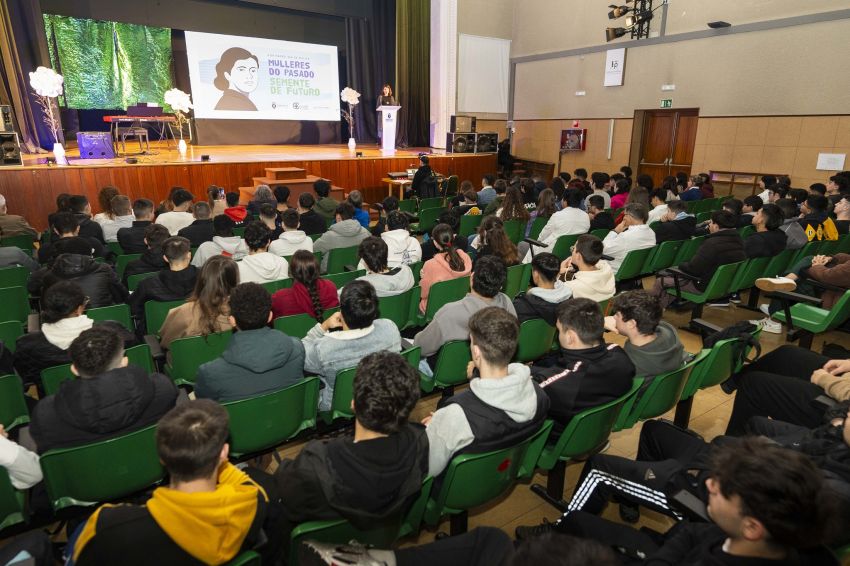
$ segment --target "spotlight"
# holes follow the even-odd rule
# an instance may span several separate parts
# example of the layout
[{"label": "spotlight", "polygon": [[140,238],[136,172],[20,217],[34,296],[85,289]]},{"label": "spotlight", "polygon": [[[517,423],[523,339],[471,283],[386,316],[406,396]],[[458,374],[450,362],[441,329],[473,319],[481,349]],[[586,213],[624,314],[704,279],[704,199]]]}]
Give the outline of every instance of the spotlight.
[{"label": "spotlight", "polygon": [[613,8],[608,14],[609,19],[616,19],[621,17],[631,11],[632,9],[625,5],[618,6],[616,5],[609,5],[609,8]]},{"label": "spotlight", "polygon": [[606,28],[606,43],[611,41],[623,37],[627,32],[626,28],[620,27],[615,28]]},{"label": "spotlight", "polygon": [[648,21],[653,18],[653,13],[648,11],[643,11],[645,12],[635,13],[635,15],[627,17],[625,21],[626,25],[626,28],[634,27],[635,26]]}]

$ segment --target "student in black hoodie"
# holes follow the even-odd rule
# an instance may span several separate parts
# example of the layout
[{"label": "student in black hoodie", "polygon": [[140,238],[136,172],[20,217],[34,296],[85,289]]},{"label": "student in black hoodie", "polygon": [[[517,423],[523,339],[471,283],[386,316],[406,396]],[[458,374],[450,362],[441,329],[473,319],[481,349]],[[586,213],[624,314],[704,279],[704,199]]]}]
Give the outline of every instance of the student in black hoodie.
[{"label": "student in black hoodie", "polygon": [[520,323],[532,319],[541,318],[554,327],[556,323],[557,311],[560,304],[572,296],[572,289],[558,279],[560,268],[560,259],[553,254],[545,252],[537,253],[531,263],[532,272],[531,276],[534,286],[529,288],[524,294],[517,297],[513,302],[517,317]]},{"label": "student in black hoodie", "polygon": [[72,195],[69,200],[69,208],[77,220],[80,229],[79,234],[83,237],[94,239],[104,246],[105,242],[102,228],[99,223],[93,221],[91,217],[91,206],[86,196],[82,195]]},{"label": "student in black hoodie", "polygon": [[154,219],[154,211],[155,205],[150,199],[138,199],[133,202],[133,211],[135,218],[131,227],[120,228],[117,233],[117,238],[124,254],[143,253],[147,248],[144,242],[144,231],[147,226],[153,223]]},{"label": "student in black hoodie", "polygon": [[100,241],[80,235],[80,228],[75,216],[69,212],[57,212],[52,215],[52,221],[53,237],[51,242],[40,246],[38,254],[38,261],[42,264],[51,264],[56,257],[64,253],[78,254],[90,257],[106,257],[111,255]]},{"label": "student in black hoodie", "polygon": [[586,409],[609,402],[623,395],[631,388],[636,368],[621,347],[615,344],[606,344],[603,339],[604,327],[604,318],[598,304],[590,299],[578,298],[565,301],[558,307],[557,320],[558,338],[561,347],[555,367],[532,366],[531,371],[533,378],[547,394],[551,402],[549,416],[556,421],[555,429],[563,429],[576,414]]},{"label": "student in black hoodie", "polygon": [[611,214],[604,209],[604,196],[594,194],[589,196],[587,200],[588,208],[588,213],[590,217],[590,231],[598,229],[604,229],[613,230],[615,226],[615,221]]},{"label": "student in black hoodie", "polygon": [[148,247],[140,258],[128,262],[124,270],[122,282],[126,287],[129,276],[163,270],[168,268],[162,253],[162,243],[169,238],[170,234],[167,228],[160,224],[151,224],[145,230],[145,242]]},{"label": "student in black hoodie", "polygon": [[407,508],[420,492],[422,482],[428,472],[428,442],[424,427],[408,422],[408,418],[419,397],[419,381],[417,373],[399,354],[382,351],[370,354],[360,361],[354,381],[352,407],[355,417],[354,437],[336,437],[328,441],[315,440],[308,443],[295,460],[283,460],[274,477],[283,505],[283,515],[291,528],[305,521],[344,518],[360,529],[375,528],[383,522],[395,520],[406,512]]},{"label": "student in black hoodie", "polygon": [[786,233],[779,229],[783,222],[783,214],[776,204],[765,204],[756,213],[751,224],[756,227],[756,232],[744,240],[744,248],[748,258],[765,257],[773,257],[786,249],[787,238]]},{"label": "student in black hoodie", "polygon": [[146,324],[144,308],[147,301],[174,301],[188,298],[194,288],[199,270],[190,264],[191,256],[190,241],[184,237],[174,236],[166,239],[161,246],[161,254],[168,268],[162,269],[154,276],[142,280],[130,296],[129,303],[132,315],[136,322],[137,335],[141,336],[146,334]]},{"label": "student in black hoodie", "polygon": [[661,218],[660,223],[655,228],[656,243],[659,244],[666,241],[677,241],[690,239],[695,234],[696,228],[696,217],[687,213],[686,203],[678,200],[667,203],[667,211]]},{"label": "student in black hoodie", "polygon": [[297,210],[299,214],[299,229],[309,236],[313,235],[322,234],[327,231],[327,222],[323,217],[313,210],[316,201],[311,193],[304,192],[299,195]]},{"label": "student in black hoodie", "polygon": [[40,454],[55,448],[71,447],[115,437],[151,425],[175,405],[178,390],[168,377],[157,373],[150,375],[140,367],[130,366],[124,352],[124,343],[118,333],[106,328],[96,326],[81,333],[70,345],[71,371],[80,378],[62,382],[57,393],[41,399],[33,411],[30,426],[30,432]]},{"label": "student in black hoodie", "polygon": [[214,235],[214,229],[212,217],[212,210],[209,203],[202,201],[194,204],[192,213],[195,220],[188,226],[179,230],[177,235],[185,238],[189,240],[192,247],[198,247],[205,242],[211,241]]}]

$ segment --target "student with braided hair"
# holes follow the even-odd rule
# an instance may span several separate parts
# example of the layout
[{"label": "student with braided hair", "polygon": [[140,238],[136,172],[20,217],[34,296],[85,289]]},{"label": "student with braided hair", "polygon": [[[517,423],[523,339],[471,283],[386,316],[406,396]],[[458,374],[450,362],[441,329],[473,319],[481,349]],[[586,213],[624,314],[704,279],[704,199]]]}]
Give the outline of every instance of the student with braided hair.
[{"label": "student with braided hair", "polygon": [[291,288],[279,290],[272,297],[272,310],[274,318],[298,314],[308,314],[316,318],[317,322],[323,322],[323,311],[339,306],[338,296],[336,286],[330,281],[320,278],[320,271],[319,262],[313,254],[305,250],[299,250],[292,256],[289,266],[289,275],[294,280]]},{"label": "student with braided hair", "polygon": [[444,222],[435,226],[432,231],[432,241],[437,253],[423,265],[419,284],[421,289],[420,311],[424,313],[427,303],[430,287],[435,283],[469,275],[472,269],[472,261],[465,251],[458,249],[455,245],[455,239],[452,227]]}]

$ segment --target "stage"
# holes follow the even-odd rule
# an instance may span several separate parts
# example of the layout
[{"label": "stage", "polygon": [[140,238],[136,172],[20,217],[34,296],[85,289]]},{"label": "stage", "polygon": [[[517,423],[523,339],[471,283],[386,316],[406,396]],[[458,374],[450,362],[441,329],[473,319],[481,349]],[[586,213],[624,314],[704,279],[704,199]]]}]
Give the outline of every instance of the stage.
[{"label": "stage", "polygon": [[[364,155],[358,158],[344,145],[265,145],[189,146],[185,157],[180,156],[173,142],[170,147],[164,142],[151,143],[149,155],[130,155],[139,161],[134,164],[127,163],[124,156],[111,159],[80,159],[76,147],[67,147],[68,166],[60,166],[46,162],[49,154],[24,154],[24,165],[0,168],[0,193],[6,197],[9,213],[23,215],[39,230],[46,229],[46,216],[55,210],[55,198],[59,193],[84,194],[91,200],[94,214],[99,212],[97,193],[105,185],[114,185],[132,199],[144,197],[158,202],[166,197],[172,186],[180,186],[189,190],[199,199],[206,199],[206,187],[215,184],[232,191],[255,186],[267,175],[266,168],[302,168],[308,175],[327,179],[342,191],[362,190],[366,202],[376,202],[388,195],[388,187],[381,181],[388,173],[417,167],[419,152],[429,152],[433,170],[444,175],[457,175],[461,181],[469,179],[478,187],[482,175],[496,172],[496,154],[450,154],[426,148],[411,148],[397,151],[394,156],[383,156],[376,144],[363,144],[356,149]],[[201,161],[201,155],[209,155],[209,161]]]}]

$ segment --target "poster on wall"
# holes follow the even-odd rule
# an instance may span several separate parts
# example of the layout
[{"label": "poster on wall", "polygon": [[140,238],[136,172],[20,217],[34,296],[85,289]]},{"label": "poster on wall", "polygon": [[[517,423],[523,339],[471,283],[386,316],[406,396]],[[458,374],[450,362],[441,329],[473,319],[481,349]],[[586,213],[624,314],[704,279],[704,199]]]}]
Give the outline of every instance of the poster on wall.
[{"label": "poster on wall", "polygon": [[606,52],[606,58],[604,78],[604,87],[618,86],[622,86],[624,73],[626,52],[625,48],[611,49]]},{"label": "poster on wall", "polygon": [[572,151],[584,151],[586,147],[587,133],[587,129],[577,128],[571,128],[562,130],[560,148],[561,153]]}]

